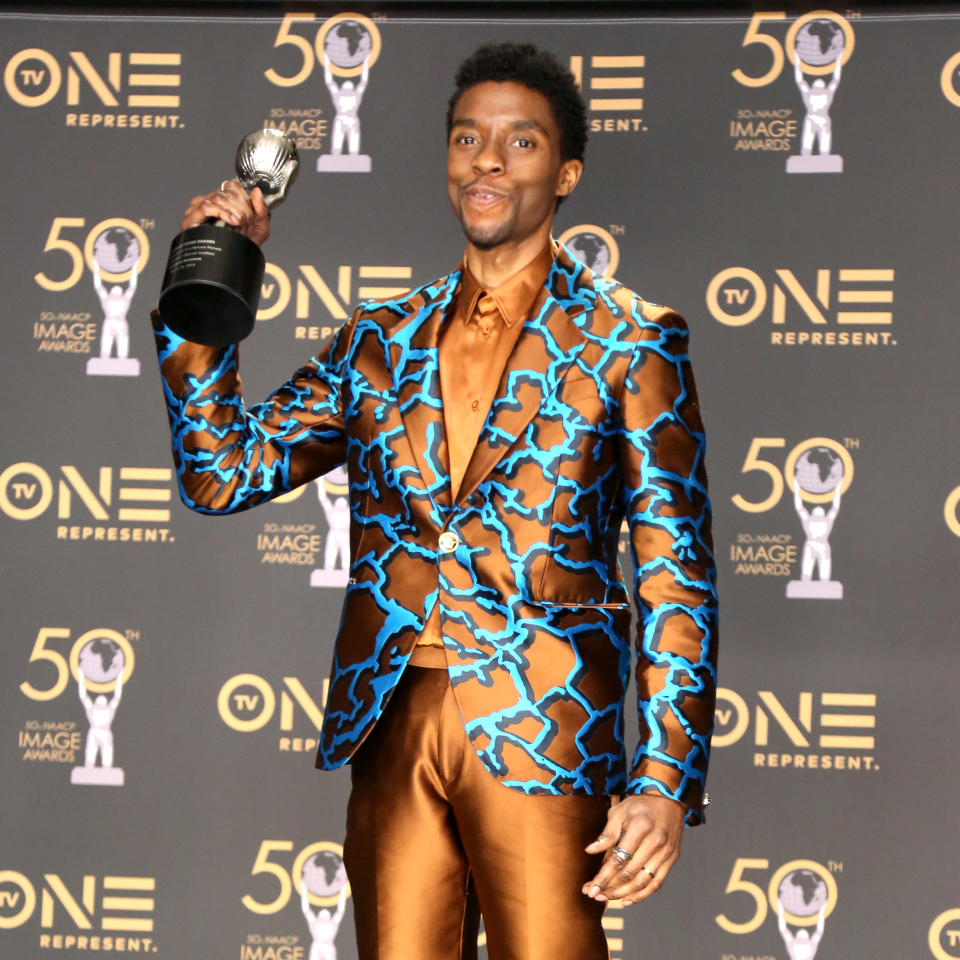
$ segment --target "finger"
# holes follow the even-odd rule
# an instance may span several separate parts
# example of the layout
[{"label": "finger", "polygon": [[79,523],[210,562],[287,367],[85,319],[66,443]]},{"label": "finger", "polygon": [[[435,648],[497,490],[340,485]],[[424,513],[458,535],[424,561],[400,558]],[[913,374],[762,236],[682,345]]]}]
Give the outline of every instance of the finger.
[{"label": "finger", "polygon": [[594,853],[611,849],[615,845],[622,832],[625,814],[613,807],[607,815],[607,820],[603,830],[596,840],[592,842],[585,848],[585,852]]},{"label": "finger", "polygon": [[[625,822],[624,830],[615,846],[631,856],[627,857],[618,856],[615,850],[609,853],[596,877],[589,884],[590,888],[599,887],[603,899],[609,899],[607,888],[611,886],[617,874],[621,873],[634,856],[644,839],[653,827],[651,819],[645,815],[631,817]],[[587,893],[598,899],[602,898],[595,894]]]},{"label": "finger", "polygon": [[[634,856],[619,872],[601,892],[609,899],[631,899],[630,894],[639,890],[646,889],[656,878],[657,882],[650,892],[654,892],[662,882],[666,872],[679,856],[681,846],[677,840],[670,839],[651,850],[650,844],[651,838],[658,833],[656,826],[639,846]],[[635,896],[631,902],[637,902]]]},{"label": "finger", "polygon": [[267,205],[262,191],[260,187],[254,187],[250,194],[250,200],[254,211],[257,216],[269,216],[269,209]]},{"label": "finger", "polygon": [[622,898],[624,907],[643,901],[653,894],[660,890],[673,865],[679,857],[679,853],[675,853],[656,868],[654,878],[648,878],[647,882],[642,883],[639,890],[624,893]]}]

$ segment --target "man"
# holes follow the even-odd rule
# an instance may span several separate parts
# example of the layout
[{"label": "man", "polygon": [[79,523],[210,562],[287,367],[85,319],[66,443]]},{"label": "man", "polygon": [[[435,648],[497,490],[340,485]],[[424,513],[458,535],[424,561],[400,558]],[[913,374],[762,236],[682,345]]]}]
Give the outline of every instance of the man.
[{"label": "man", "polygon": [[[529,45],[500,44],[481,48],[460,67],[448,112],[448,194],[468,241],[464,260],[454,272],[399,299],[362,305],[320,353],[265,403],[242,412],[235,349],[186,344],[155,321],[182,494],[188,505],[205,512],[232,512],[267,500],[346,462],[351,510],[351,566],[317,762],[324,769],[353,764],[344,856],[353,892],[360,957],[396,960],[450,960],[471,954],[473,892],[483,914],[490,960],[594,960],[608,956],[600,920],[605,899],[639,902],[659,887],[678,855],[683,822],[700,821],[715,692],[716,608],[701,425],[681,317],[584,268],[549,238],[555,207],[576,188],[583,166],[587,113],[572,75],[552,57]],[[629,601],[616,556],[623,517],[629,521],[640,613],[637,674],[642,737],[627,774],[623,742],[623,702],[630,675]],[[232,183],[189,204],[183,227],[217,216],[260,243],[269,233],[264,200]]]}]

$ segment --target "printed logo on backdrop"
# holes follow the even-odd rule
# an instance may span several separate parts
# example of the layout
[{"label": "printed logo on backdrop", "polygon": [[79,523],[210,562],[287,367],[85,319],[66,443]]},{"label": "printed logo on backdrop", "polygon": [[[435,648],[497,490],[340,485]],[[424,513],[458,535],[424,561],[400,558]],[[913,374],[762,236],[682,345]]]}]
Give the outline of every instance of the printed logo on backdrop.
[{"label": "printed logo on backdrop", "polygon": [[877,771],[875,727],[877,698],[875,693],[799,691],[790,695],[761,689],[747,698],[731,688],[718,688],[713,747],[732,747],[752,749],[751,766],[780,770],[810,771],[819,770],[850,772]]},{"label": "printed logo on backdrop", "polygon": [[[340,844],[329,841],[314,842],[293,855],[294,843],[286,840],[262,840],[250,872],[252,878],[241,900],[246,910],[259,917],[271,917],[282,914],[282,924],[268,931],[248,932],[240,948],[240,960],[307,960],[337,960],[336,940],[346,911],[346,904],[351,892],[343,860],[343,850]],[[301,918],[294,928],[292,901],[298,903]]]},{"label": "printed logo on backdrop", "polygon": [[[727,933],[742,936],[756,933],[771,916],[775,923],[789,960],[830,960],[829,947],[819,952],[826,935],[826,921],[835,910],[838,900],[837,876],[843,873],[843,862],[829,860],[824,864],[813,860],[797,859],[784,864],[771,872],[769,859],[761,858],[736,858],[725,889],[727,896],[736,898],[727,911],[714,917],[717,925]],[[722,960],[737,960],[743,954],[722,954]]]},{"label": "printed logo on backdrop", "polygon": [[65,541],[131,543],[173,543],[175,538],[170,527],[173,478],[173,469],[128,466],[88,468],[83,472],[74,465],[66,465],[55,468],[24,461],[11,464],[0,470],[0,516],[21,522],[38,522],[41,528],[49,530],[55,539]]},{"label": "printed logo on backdrop", "polygon": [[292,267],[267,262],[265,271],[257,320],[265,322],[278,319],[282,322],[292,319],[293,339],[322,342],[329,338],[351,314],[358,301],[391,299],[405,295],[412,289],[413,267],[405,265],[366,264],[357,266],[346,264],[330,267],[302,264]]},{"label": "printed logo on backdrop", "polygon": [[960,50],[949,58],[943,66],[940,76],[941,89],[948,102],[955,106],[960,107]]},{"label": "printed logo on backdrop", "polygon": [[570,57],[569,66],[587,101],[589,130],[593,133],[642,133],[648,130],[643,117],[645,80],[644,73],[646,55],[633,53],[628,55],[574,55]]},{"label": "printed logo on backdrop", "polygon": [[310,691],[298,677],[288,676],[272,681],[256,673],[241,673],[230,677],[223,683],[218,693],[217,708],[221,719],[228,728],[242,734],[257,734],[262,742],[275,744],[277,752],[299,754],[316,750],[329,688],[329,680],[325,679]]},{"label": "printed logo on backdrop", "polygon": [[707,309],[717,322],[733,328],[753,327],[754,332],[769,327],[769,344],[779,346],[833,347],[838,346],[897,346],[893,331],[894,268],[823,268],[798,274],[791,269],[779,268],[769,271],[765,277],[749,267],[733,266],[719,271],[708,283],[705,296]]},{"label": "printed logo on backdrop", "polygon": [[87,229],[84,218],[55,217],[48,233],[43,252],[44,268],[34,275],[35,284],[50,294],[68,294],[67,299],[57,296],[33,323],[33,336],[38,352],[87,355],[86,374],[104,376],[138,376],[140,371],[139,360],[130,356],[129,315],[139,276],[148,263],[150,251],[146,230],[153,228],[154,220],[135,221],[123,218],[108,218]]},{"label": "printed logo on backdrop", "polygon": [[623,236],[626,232],[625,226],[617,224],[610,224],[608,229],[592,224],[581,224],[567,228],[557,240],[567,247],[576,259],[594,273],[613,277],[618,269],[620,258],[619,245],[614,235]]},{"label": "printed logo on backdrop", "polygon": [[3,82],[6,95],[21,107],[47,111],[67,108],[63,114],[65,127],[101,130],[161,130],[182,129],[185,125],[181,115],[181,56],[180,52],[86,51],[73,50],[59,55],[41,48],[26,48],[13,54],[4,67]]},{"label": "printed logo on backdrop", "polygon": [[[382,44],[380,32],[373,19],[357,13],[341,13],[317,23],[313,13],[288,13],[283,18],[274,40],[275,62],[263,74],[270,83],[281,88],[298,88],[298,93],[306,91],[312,100],[297,106],[277,106],[270,109],[263,125],[279,128],[294,138],[301,151],[319,151],[316,166],[318,172],[343,172],[366,173],[372,169],[371,155],[364,149],[367,141],[366,134],[361,145],[361,109],[373,67],[380,55]],[[322,73],[323,95],[317,78]]]},{"label": "printed logo on backdrop", "polygon": [[944,519],[948,529],[956,536],[960,538],[960,485],[951,491],[944,504]]},{"label": "printed logo on backdrop", "polygon": [[[833,11],[816,10],[799,16],[784,32],[786,13],[782,11],[755,12],[742,40],[741,64],[730,73],[741,86],[758,90],[770,87],[778,93],[777,101],[762,103],[755,101],[738,109],[729,123],[729,137],[735,151],[789,153],[785,166],[786,173],[843,173],[843,157],[835,151],[832,109],[845,67],[854,51],[855,35],[849,19]],[[790,75],[794,88],[792,100],[785,102],[784,74]]]},{"label": "printed logo on backdrop", "polygon": [[928,936],[928,943],[930,951],[935,960],[960,960],[960,908],[952,908],[944,911],[935,918],[929,929]]},{"label": "printed logo on backdrop", "polygon": [[41,949],[114,953],[130,952],[153,953],[159,950],[155,937],[154,915],[157,883],[155,877],[87,874],[62,876],[48,871],[34,878],[0,861],[0,943],[4,942],[2,931],[16,929],[31,923],[39,926],[38,945]]},{"label": "printed logo on backdrop", "polygon": [[[125,777],[115,739],[115,720],[120,709],[122,695],[133,673],[135,662],[134,644],[139,641],[139,630],[118,631],[106,628],[90,629],[71,642],[71,629],[43,627],[38,632],[28,659],[28,679],[20,683],[20,692],[33,704],[49,704],[43,715],[24,718],[17,735],[21,759],[30,763],[71,765],[70,782],[76,785],[105,786],[123,786]],[[84,721],[73,719],[79,711],[67,699],[71,690],[76,697]],[[131,709],[124,701],[123,712]]]},{"label": "printed logo on backdrop", "polygon": [[824,437],[809,438],[795,445],[786,455],[781,466],[779,454],[769,460],[767,451],[784,450],[787,439],[780,437],[759,437],[752,440],[741,470],[750,479],[742,482],[744,491],[734,494],[731,501],[744,513],[758,515],[777,510],[782,514],[784,499],[792,499],[795,532],[774,528],[738,532],[728,554],[735,576],[787,577],[786,597],[796,599],[843,599],[843,583],[835,577],[831,540],[844,497],[854,478],[854,462],[850,452],[859,448],[859,438],[845,438],[843,443]]}]

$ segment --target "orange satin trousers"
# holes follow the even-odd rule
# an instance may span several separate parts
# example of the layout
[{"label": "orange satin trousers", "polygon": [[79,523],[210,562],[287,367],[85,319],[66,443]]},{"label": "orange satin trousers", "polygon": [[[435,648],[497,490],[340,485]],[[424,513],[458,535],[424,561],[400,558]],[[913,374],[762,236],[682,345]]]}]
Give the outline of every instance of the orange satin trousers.
[{"label": "orange satin trousers", "polygon": [[348,806],[344,859],[352,888],[359,960],[466,960],[477,956],[478,908],[483,918],[489,960],[607,960],[609,955],[601,923],[604,905],[582,895],[581,887],[598,869],[603,856],[584,854],[584,848],[603,830],[610,801],[608,797],[527,795],[502,785],[482,766],[466,736],[446,670],[409,665],[380,720],[352,760],[352,790]]}]

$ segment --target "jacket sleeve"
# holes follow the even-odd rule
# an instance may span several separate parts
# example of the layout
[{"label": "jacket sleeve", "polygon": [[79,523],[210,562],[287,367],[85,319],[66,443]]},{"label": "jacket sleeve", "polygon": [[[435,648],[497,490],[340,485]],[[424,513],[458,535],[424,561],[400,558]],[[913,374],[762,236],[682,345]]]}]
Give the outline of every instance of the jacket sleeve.
[{"label": "jacket sleeve", "polygon": [[672,311],[645,305],[646,317],[628,367],[621,400],[620,454],[625,515],[628,522],[634,568],[634,597],[639,615],[636,670],[640,736],[628,777],[627,794],[656,792],[687,805],[686,823],[701,822],[716,690],[717,620],[716,572],[711,533],[711,513],[704,462],[704,433],[687,349],[688,333],[684,319]]},{"label": "jacket sleeve", "polygon": [[183,503],[202,513],[223,514],[243,510],[283,494],[331,470],[345,461],[344,386],[349,349],[357,314],[326,342],[318,354],[261,404],[245,409],[238,367],[238,345],[221,348],[203,346],[184,340],[170,330],[154,311],[152,318],[171,433],[173,456]]}]

